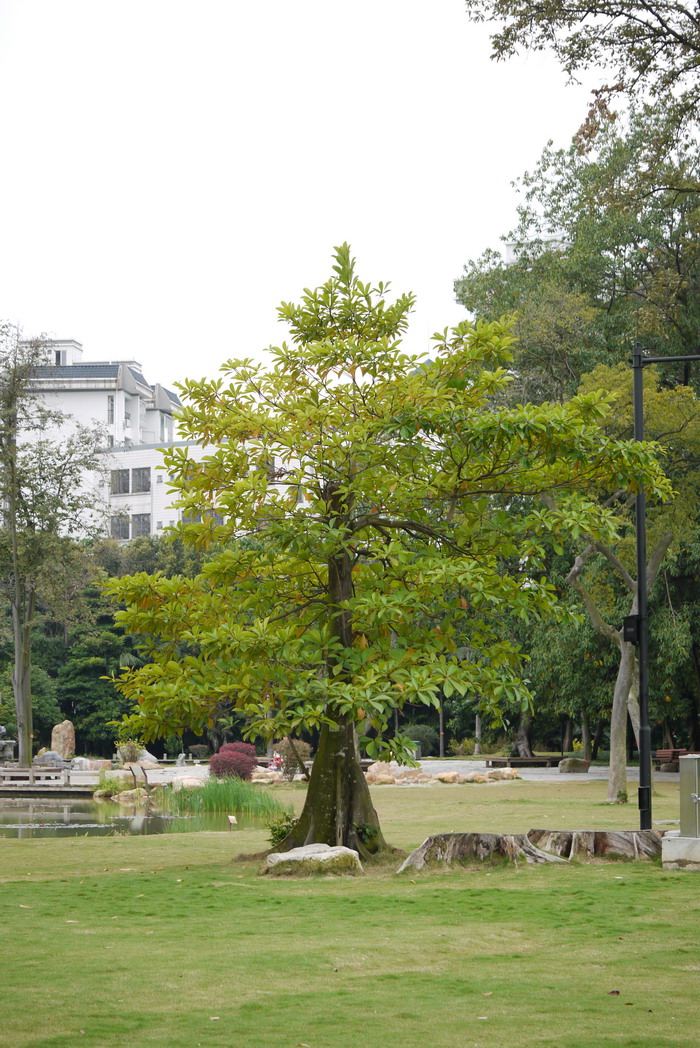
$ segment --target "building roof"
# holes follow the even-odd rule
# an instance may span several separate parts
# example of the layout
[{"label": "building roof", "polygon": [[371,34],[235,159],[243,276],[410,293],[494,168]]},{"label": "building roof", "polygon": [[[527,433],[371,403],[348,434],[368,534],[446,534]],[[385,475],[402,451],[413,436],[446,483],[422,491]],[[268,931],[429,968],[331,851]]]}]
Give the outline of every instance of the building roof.
[{"label": "building roof", "polygon": [[[119,365],[106,363],[92,364],[52,365],[42,365],[35,368],[34,373],[37,377],[62,379],[75,378],[117,378],[119,371]],[[142,376],[137,376],[141,382],[145,381]]]}]

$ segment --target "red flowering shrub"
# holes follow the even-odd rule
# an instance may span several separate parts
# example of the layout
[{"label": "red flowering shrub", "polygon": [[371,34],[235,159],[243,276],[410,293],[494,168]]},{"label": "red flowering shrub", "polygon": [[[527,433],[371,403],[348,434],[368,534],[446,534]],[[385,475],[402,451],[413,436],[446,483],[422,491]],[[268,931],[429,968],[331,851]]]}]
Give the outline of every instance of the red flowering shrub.
[{"label": "red flowering shrub", "polygon": [[210,770],[212,774],[218,777],[236,776],[242,779],[250,779],[253,771],[257,764],[257,757],[255,747],[251,744],[239,742],[223,745],[216,754],[210,758]]}]

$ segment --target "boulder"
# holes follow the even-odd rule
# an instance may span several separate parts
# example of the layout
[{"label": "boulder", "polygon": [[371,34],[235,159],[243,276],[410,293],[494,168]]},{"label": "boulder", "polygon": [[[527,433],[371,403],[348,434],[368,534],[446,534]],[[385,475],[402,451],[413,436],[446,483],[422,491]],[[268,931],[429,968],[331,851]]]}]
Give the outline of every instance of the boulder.
[{"label": "boulder", "polygon": [[357,851],[341,846],[332,847],[325,844],[311,844],[280,853],[272,853],[267,856],[266,866],[263,872],[292,875],[319,873],[327,873],[351,875],[364,873]]},{"label": "boulder", "polygon": [[679,772],[679,761],[670,761],[660,765],[659,771],[663,773],[670,773]]},{"label": "boulder", "polygon": [[145,759],[138,762],[139,766],[145,770],[158,770],[160,766],[159,762],[156,760]]},{"label": "boulder", "polygon": [[66,768],[70,766],[58,752],[51,750],[45,750],[44,752],[36,755],[31,763],[35,766]]},{"label": "boulder", "polygon": [[517,769],[507,768],[487,769],[483,774],[486,781],[509,781],[516,778],[520,778],[520,775]]},{"label": "boulder", "polygon": [[460,777],[456,771],[444,771],[436,774],[434,777],[438,782],[449,784],[456,784]]},{"label": "boulder", "polygon": [[[141,763],[143,761],[149,761],[153,762],[160,767],[160,763],[157,757],[145,749],[141,749],[137,758],[137,763]],[[117,751],[120,759],[124,762],[124,754],[120,746]]]},{"label": "boulder", "polygon": [[172,784],[173,790],[177,791],[183,789],[191,789],[202,788],[205,783],[204,779],[194,776],[189,776],[186,775],[175,777]]},{"label": "boulder", "polygon": [[558,767],[560,773],[587,773],[590,766],[590,762],[579,758],[565,758],[559,762]]},{"label": "boulder", "polygon": [[489,781],[486,776],[485,772],[468,772],[464,777],[464,781],[467,783],[484,783]]},{"label": "boulder", "polygon": [[71,769],[83,771],[110,771],[112,768],[112,762],[109,760],[93,759],[82,757],[75,757],[71,762]]},{"label": "boulder", "polygon": [[53,727],[51,738],[51,750],[59,754],[63,760],[67,760],[73,757],[75,753],[75,730],[72,722],[67,719]]},{"label": "boulder", "polygon": [[141,805],[146,803],[148,799],[147,791],[142,786],[134,789],[122,791],[117,795],[116,799],[120,805],[128,806],[133,805]]},{"label": "boulder", "polygon": [[425,772],[421,772],[413,781],[423,784],[432,781],[432,777],[429,773]]},{"label": "boulder", "polygon": [[383,773],[372,777],[372,783],[376,785],[391,785],[396,783],[395,778],[389,774]]},{"label": "boulder", "polygon": [[408,782],[417,780],[421,773],[421,768],[402,767],[395,773],[395,779],[397,782],[402,781]]}]

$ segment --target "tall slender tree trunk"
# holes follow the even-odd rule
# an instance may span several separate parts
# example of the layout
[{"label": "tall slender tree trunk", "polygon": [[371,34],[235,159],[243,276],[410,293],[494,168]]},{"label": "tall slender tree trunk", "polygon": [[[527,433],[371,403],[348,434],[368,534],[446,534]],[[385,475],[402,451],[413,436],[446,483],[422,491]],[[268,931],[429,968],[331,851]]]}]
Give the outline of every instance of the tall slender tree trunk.
[{"label": "tall slender tree trunk", "polygon": [[592,743],[589,719],[586,713],[582,713],[581,718],[582,746],[582,751],[583,759],[587,761],[592,761]]},{"label": "tall slender tree trunk", "polygon": [[482,722],[480,714],[476,713],[475,734],[475,740],[474,755],[481,755],[482,731]]},{"label": "tall slender tree trunk", "polygon": [[33,719],[31,685],[31,634],[32,622],[24,620],[20,610],[13,601],[12,612],[14,643],[14,661],[12,679],[17,722],[18,748],[18,758],[20,766],[32,766]]},{"label": "tall slender tree trunk", "polygon": [[568,715],[565,719],[562,736],[562,755],[571,752],[573,747],[573,721]]},{"label": "tall slender tree trunk", "polygon": [[610,727],[610,751],[607,799],[609,803],[620,803],[627,799],[627,777],[626,773],[627,761],[627,726],[629,697],[635,672],[636,650],[633,644],[623,641],[621,635],[619,640],[620,660],[614,691]]},{"label": "tall slender tree trunk", "polygon": [[439,704],[439,755],[442,759],[445,755],[445,744],[444,721],[444,699],[441,693]]}]

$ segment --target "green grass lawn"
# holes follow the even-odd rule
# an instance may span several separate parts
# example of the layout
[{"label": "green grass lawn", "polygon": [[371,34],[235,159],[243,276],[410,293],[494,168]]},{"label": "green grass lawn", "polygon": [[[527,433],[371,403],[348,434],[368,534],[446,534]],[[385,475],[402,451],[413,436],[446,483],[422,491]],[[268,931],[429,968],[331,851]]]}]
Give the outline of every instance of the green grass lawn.
[{"label": "green grass lawn", "polygon": [[[603,1045],[678,1048],[697,1045],[700,1020],[700,875],[662,871],[657,864],[606,863],[482,868],[395,877],[396,860],[369,869],[366,878],[287,880],[258,877],[258,863],[235,858],[265,847],[264,831],[244,831],[163,836],[0,841],[3,954],[0,987],[0,1042],[4,1048],[108,1048],[140,1046],[171,1048],[457,1048],[548,1045],[587,1048]],[[637,807],[610,808],[603,803],[605,783],[518,783],[417,789],[381,786],[373,791],[387,838],[402,849],[414,847],[429,833],[448,830],[521,831],[536,826],[580,828],[635,827]],[[678,818],[677,784],[661,784],[654,799],[655,819]],[[280,800],[301,806],[302,789],[275,790]]]}]

